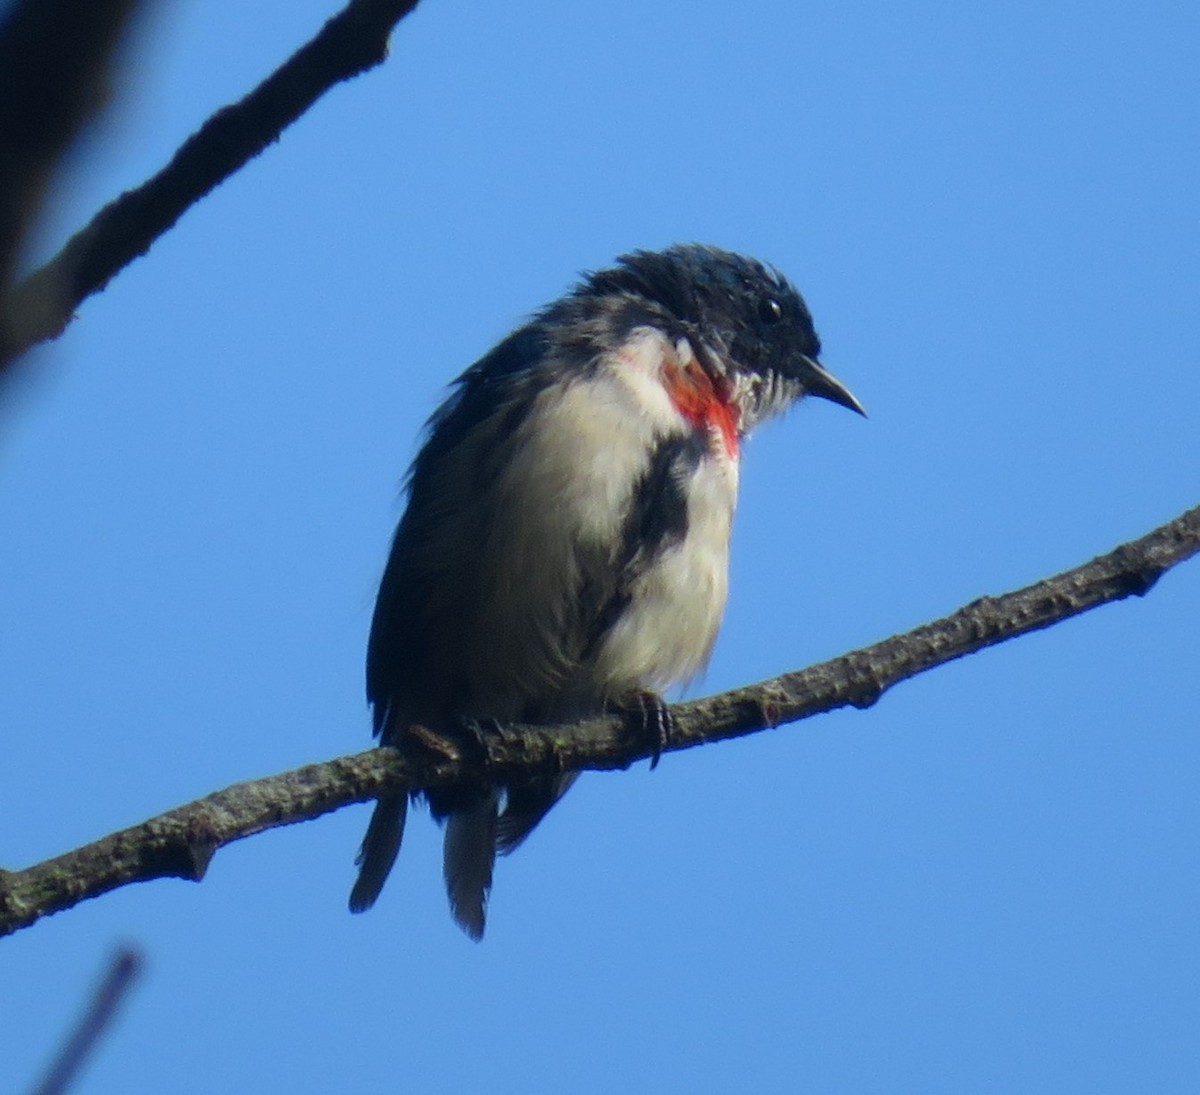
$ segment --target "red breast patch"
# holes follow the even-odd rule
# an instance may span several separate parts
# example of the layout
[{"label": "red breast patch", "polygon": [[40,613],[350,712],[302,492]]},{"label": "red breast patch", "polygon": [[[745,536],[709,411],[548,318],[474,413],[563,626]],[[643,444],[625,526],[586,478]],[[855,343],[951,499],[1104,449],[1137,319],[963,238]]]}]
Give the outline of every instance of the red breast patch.
[{"label": "red breast patch", "polygon": [[740,416],[737,406],[729,400],[726,386],[720,380],[715,382],[694,358],[685,364],[671,363],[664,368],[664,384],[673,403],[682,415],[697,428],[716,429],[730,458],[736,459],[739,451],[738,430]]}]

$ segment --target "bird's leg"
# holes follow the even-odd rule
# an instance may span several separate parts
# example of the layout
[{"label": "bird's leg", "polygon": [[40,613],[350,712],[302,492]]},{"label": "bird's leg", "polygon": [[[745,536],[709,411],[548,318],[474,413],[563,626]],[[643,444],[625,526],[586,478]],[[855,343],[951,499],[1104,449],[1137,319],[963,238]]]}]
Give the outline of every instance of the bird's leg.
[{"label": "bird's leg", "polygon": [[630,726],[641,742],[649,747],[651,771],[657,766],[662,753],[671,743],[674,727],[674,719],[669,707],[660,694],[646,690],[630,693],[612,702],[608,705],[617,712],[625,715]]}]

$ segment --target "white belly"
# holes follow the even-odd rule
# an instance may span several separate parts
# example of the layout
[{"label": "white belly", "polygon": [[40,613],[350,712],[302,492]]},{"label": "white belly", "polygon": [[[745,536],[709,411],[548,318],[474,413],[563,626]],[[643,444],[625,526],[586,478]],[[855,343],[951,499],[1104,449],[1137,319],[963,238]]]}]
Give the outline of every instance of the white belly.
[{"label": "white belly", "polygon": [[682,541],[666,549],[633,586],[630,605],[603,642],[597,661],[597,676],[613,695],[644,688],[659,691],[692,678],[708,662],[727,599],[729,539],[737,488],[737,462],[722,453],[708,458],[697,467],[690,483],[687,533]]}]

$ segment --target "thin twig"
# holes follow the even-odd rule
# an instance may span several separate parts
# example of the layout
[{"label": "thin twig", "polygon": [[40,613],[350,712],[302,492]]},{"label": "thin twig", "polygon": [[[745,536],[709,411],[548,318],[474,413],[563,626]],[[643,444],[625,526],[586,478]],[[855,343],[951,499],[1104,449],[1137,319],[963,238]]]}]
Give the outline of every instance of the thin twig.
[{"label": "thin twig", "polygon": [[112,1024],[117,1012],[140,970],[142,962],[140,954],[129,948],[122,948],[112,958],[103,979],[94,992],[86,1012],[63,1046],[41,1083],[34,1090],[34,1095],[60,1095],[68,1089],[104,1034]]},{"label": "thin twig", "polygon": [[[454,742],[424,729],[415,736],[427,746],[422,750],[374,749],[231,787],[23,871],[0,872],[0,936],[28,926],[40,918],[129,883],[169,876],[200,881],[214,852],[223,845],[273,827],[309,820],[340,807],[398,791],[445,786],[465,778],[503,781],[535,771],[620,769],[649,756],[654,748],[618,717],[606,717],[560,726],[510,726],[484,736],[478,756],[462,754]],[[980,598],[945,618],[821,664],[737,690],[673,707],[672,751],[744,735],[845,706],[870,707],[894,684],[986,647],[1052,625],[1105,603],[1146,593],[1165,571],[1200,552],[1200,510],[1199,506],[1145,536],[1081,566],[1004,596]]]}]

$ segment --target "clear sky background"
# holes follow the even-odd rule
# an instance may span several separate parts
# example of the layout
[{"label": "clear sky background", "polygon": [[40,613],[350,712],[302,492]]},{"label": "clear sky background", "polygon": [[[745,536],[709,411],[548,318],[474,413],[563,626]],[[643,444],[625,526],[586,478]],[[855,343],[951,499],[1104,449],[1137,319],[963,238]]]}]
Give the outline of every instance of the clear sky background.
[{"label": "clear sky background", "polygon": [[[824,402],[803,406],[747,445],[727,622],[701,690],[720,690],[827,658],[1086,560],[1200,502],[1200,6],[1181,3],[504,3],[428,0],[398,29],[387,65],[334,92],[93,300],[0,410],[0,864],[22,867],[232,783],[363,748],[370,742],[361,668],[371,606],[421,424],[453,377],[528,313],[622,251],[701,239],[774,261],[807,294],[832,367],[870,409],[866,422]],[[257,1091],[722,1092],[1196,1091],[1200,1086],[1199,562],[1168,574],[1152,592],[902,684],[879,704],[584,780],[520,854],[500,863],[486,942],[475,946],[451,924],[440,880],[440,833],[418,812],[384,899],[361,918],[345,912],[365,805],[220,851],[202,885],[167,880],[121,890],[0,942],[0,1088],[22,1091],[40,1072],[117,943],[137,944],[148,968],[80,1093]],[[334,12],[327,3],[176,0],[137,34],[116,108],[77,157],[37,246],[45,256],[102,203],[151,174],[214,109],[241,96]]]}]

